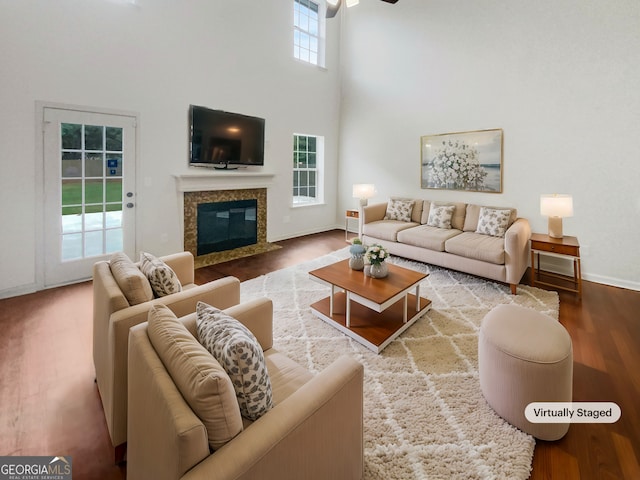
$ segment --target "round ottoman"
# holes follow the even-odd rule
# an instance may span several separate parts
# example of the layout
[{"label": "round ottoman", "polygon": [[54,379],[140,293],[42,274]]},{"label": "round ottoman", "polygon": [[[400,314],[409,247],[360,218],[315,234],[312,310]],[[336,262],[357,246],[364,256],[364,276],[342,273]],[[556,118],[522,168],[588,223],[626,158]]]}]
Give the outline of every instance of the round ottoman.
[{"label": "round ottoman", "polygon": [[479,378],[483,395],[494,411],[508,422],[525,432],[543,440],[556,440],[562,438],[569,429],[569,423],[530,423],[525,416],[525,407],[532,402],[572,402],[572,385],[573,363],[571,338],[565,328],[555,319],[530,309],[515,305],[500,305],[491,310],[483,319],[480,327],[478,348]]}]

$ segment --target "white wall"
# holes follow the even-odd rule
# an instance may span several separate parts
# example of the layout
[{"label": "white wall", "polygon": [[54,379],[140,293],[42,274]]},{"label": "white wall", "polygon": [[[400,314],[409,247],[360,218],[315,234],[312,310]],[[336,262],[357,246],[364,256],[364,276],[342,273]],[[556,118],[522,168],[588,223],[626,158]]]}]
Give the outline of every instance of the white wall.
[{"label": "white wall", "polygon": [[[535,232],[547,232],[546,218],[539,215],[539,196],[543,193],[566,193],[574,196],[574,217],[563,220],[565,234],[580,238],[584,279],[640,290],[640,250],[637,245],[640,234],[640,92],[640,4],[635,0],[543,0],[538,2],[485,0],[403,0],[392,6],[382,2],[364,2],[344,13],[341,56],[343,88],[340,151],[340,209],[356,206],[351,196],[351,183],[374,182],[379,193],[373,201],[386,201],[389,196],[401,194],[425,198],[517,207],[520,215],[529,219]],[[420,190],[420,135],[498,128],[504,129],[504,177],[502,194]]]},{"label": "white wall", "polygon": [[[37,100],[139,113],[139,157],[137,183],[138,248],[161,255],[183,248],[178,197],[173,174],[188,173],[188,107],[190,103],[266,118],[266,170],[276,174],[269,192],[268,241],[332,228],[336,221],[337,142],[339,125],[338,18],[328,24],[327,69],[321,69],[292,59],[292,0],[139,0],[139,7],[103,0],[0,0],[0,184],[0,297],[38,288],[36,253],[41,239],[36,238],[40,186],[36,184],[37,158],[35,106]],[[293,132],[324,135],[327,178],[326,205],[299,209],[291,209],[291,148]]]}]

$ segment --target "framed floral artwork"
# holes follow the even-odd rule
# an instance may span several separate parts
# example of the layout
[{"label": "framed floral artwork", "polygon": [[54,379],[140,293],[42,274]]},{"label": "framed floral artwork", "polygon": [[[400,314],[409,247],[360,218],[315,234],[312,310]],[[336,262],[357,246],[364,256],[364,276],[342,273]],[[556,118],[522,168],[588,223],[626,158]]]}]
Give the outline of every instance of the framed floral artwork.
[{"label": "framed floral artwork", "polygon": [[502,129],[473,131],[421,136],[421,189],[439,189],[497,193],[502,193],[503,133]]}]

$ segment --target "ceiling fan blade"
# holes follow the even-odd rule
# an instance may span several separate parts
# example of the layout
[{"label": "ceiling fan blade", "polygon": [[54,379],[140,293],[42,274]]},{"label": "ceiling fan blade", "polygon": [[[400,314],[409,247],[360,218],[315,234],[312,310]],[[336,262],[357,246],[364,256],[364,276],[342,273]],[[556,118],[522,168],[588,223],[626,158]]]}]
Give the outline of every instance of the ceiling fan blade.
[{"label": "ceiling fan blade", "polygon": [[[342,0],[338,0],[337,2],[327,2],[326,17],[327,18],[331,18],[335,17],[341,6],[342,2]],[[332,3],[336,3],[333,6]]]},{"label": "ceiling fan blade", "polygon": [[[340,8],[342,4],[342,0],[335,0],[331,1],[327,1],[326,18],[331,18],[335,17]],[[394,4],[398,2],[398,0],[381,0],[387,3]],[[347,1],[347,6],[351,6],[348,3]]]}]

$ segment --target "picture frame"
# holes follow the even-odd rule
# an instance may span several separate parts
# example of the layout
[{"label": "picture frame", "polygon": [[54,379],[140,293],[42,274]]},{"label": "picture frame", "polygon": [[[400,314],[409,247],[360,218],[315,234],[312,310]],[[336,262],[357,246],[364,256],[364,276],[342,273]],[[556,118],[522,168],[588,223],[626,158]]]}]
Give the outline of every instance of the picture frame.
[{"label": "picture frame", "polygon": [[502,193],[503,151],[503,129],[497,129],[482,130],[421,136],[421,189],[429,189],[454,190],[475,192]]}]

